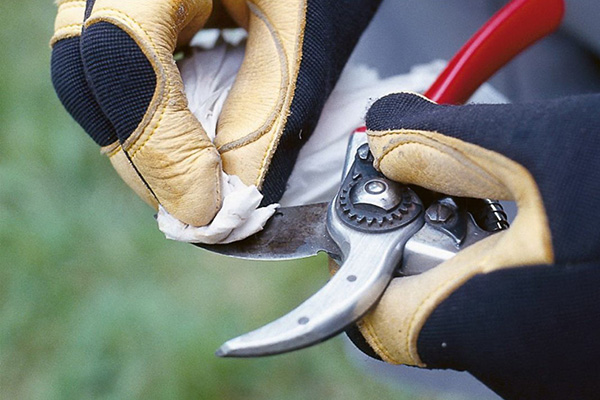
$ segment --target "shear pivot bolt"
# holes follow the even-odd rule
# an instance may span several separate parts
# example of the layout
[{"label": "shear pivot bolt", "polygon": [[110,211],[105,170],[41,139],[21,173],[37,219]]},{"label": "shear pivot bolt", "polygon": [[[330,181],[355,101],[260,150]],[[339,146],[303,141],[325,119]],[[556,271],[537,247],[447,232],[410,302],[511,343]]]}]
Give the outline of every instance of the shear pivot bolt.
[{"label": "shear pivot bolt", "polygon": [[386,191],[387,187],[387,185],[383,182],[379,180],[370,180],[365,186],[365,191],[370,194],[377,195],[375,194],[380,194]]}]

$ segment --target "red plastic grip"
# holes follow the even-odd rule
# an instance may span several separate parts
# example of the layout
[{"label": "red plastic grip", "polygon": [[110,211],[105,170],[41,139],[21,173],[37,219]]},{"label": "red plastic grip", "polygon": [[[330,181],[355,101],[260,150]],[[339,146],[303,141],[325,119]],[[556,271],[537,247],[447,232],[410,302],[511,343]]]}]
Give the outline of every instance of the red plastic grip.
[{"label": "red plastic grip", "polygon": [[483,25],[452,59],[444,70],[425,94],[429,99],[442,104],[461,104],[467,101],[477,88],[491,77],[494,73],[527,47],[557,29],[564,14],[564,0],[512,0]]}]

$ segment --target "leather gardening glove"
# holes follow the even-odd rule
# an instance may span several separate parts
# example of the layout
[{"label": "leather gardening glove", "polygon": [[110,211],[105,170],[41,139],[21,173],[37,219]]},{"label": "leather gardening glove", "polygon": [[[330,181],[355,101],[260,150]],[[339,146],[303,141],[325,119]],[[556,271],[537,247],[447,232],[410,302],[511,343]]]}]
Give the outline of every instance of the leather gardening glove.
[{"label": "leather gardening glove", "polygon": [[[220,171],[239,176],[246,185],[254,184],[262,190],[265,204],[275,203],[282,194],[300,148],[313,131],[323,106],[356,42],[371,18],[380,0],[349,0],[334,2],[314,0],[223,0],[218,6],[227,10],[232,19],[248,30],[249,35],[244,62],[219,120],[215,145],[211,143],[200,124],[188,109],[180,74],[173,59],[173,51],[187,43],[197,31],[207,23],[213,6],[211,0],[59,0],[54,36],[52,40],[52,78],[57,94],[69,112],[102,149],[120,175],[143,199],[156,208],[159,204],[180,221],[196,226],[208,225],[221,206]],[[225,19],[217,14],[216,23]]]},{"label": "leather gardening glove", "polygon": [[394,279],[376,308],[361,321],[359,328],[372,348],[384,361],[431,368],[448,368],[468,371],[506,398],[530,399],[535,398],[597,398],[600,388],[600,217],[598,204],[600,200],[600,94],[526,104],[447,106],[438,105],[418,95],[403,93],[383,97],[370,108],[367,117],[369,142],[377,167],[389,178],[455,196],[515,200],[519,212],[511,227],[464,250],[450,260],[420,275]]}]

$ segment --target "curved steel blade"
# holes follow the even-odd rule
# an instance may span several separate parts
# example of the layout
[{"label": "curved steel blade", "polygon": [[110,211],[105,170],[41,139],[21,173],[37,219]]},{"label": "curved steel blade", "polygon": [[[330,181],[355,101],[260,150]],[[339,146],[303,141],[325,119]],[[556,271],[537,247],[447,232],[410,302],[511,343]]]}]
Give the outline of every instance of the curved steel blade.
[{"label": "curved steel blade", "polygon": [[339,270],[324,287],[295,309],[282,317],[258,329],[228,341],[217,350],[216,355],[223,357],[250,357],[277,354],[306,347],[323,341],[337,334],[362,316],[375,304],[386,288],[396,267],[402,258],[402,250],[406,242],[423,224],[422,218],[417,222],[395,231],[378,233],[365,233],[349,229],[344,225],[334,211],[330,209],[328,225],[332,235],[336,238],[346,254],[344,261]]},{"label": "curved steel blade", "polygon": [[319,203],[308,205],[279,208],[273,216],[267,223],[262,231],[244,240],[228,244],[209,245],[205,244],[195,244],[200,247],[215,253],[238,258],[253,260],[282,260],[303,258],[313,256],[322,251],[327,253],[335,259],[339,259],[341,254],[339,249],[327,232],[326,223],[328,203]]}]

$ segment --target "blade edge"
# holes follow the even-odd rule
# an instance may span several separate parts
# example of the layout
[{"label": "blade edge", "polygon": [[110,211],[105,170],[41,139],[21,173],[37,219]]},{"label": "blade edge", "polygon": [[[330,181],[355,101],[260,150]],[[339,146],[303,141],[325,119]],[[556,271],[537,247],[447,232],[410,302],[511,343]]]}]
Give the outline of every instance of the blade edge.
[{"label": "blade edge", "polygon": [[335,258],[339,258],[340,252],[338,247],[328,234],[326,224],[328,203],[318,203],[307,205],[279,208],[265,226],[263,230],[241,241],[227,244],[210,244],[195,243],[196,246],[217,254],[241,259],[269,261],[298,259],[314,256],[319,252],[325,252]]}]

